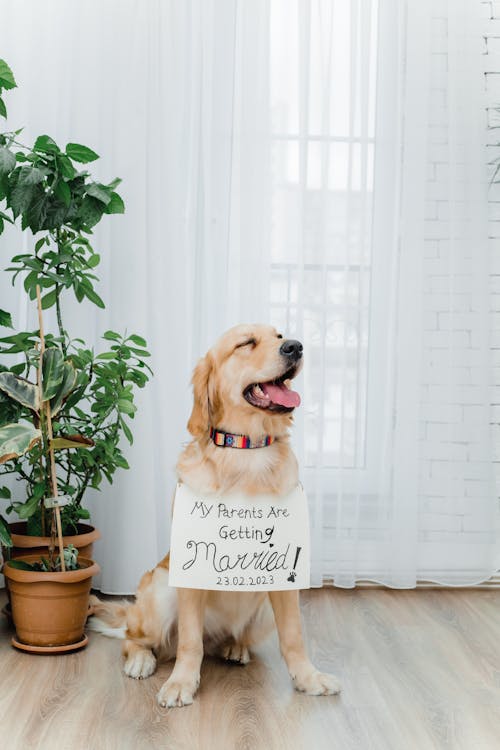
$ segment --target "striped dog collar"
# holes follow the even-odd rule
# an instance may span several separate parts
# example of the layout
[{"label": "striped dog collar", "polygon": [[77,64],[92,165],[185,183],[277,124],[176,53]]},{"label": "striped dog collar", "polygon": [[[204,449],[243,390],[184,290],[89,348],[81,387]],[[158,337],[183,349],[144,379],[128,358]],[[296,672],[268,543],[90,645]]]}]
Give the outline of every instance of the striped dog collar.
[{"label": "striped dog collar", "polygon": [[271,445],[274,441],[274,437],[268,435],[259,441],[253,442],[251,440],[248,436],[229,433],[212,428],[210,428],[210,436],[216,446],[222,447],[241,448],[247,448],[249,449],[265,447]]}]

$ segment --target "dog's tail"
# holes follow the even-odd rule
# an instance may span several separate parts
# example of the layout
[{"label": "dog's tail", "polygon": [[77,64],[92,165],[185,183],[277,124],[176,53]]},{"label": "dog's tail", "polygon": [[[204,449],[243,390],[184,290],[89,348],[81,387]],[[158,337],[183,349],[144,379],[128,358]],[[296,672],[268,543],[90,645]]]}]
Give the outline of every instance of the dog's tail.
[{"label": "dog's tail", "polygon": [[126,600],[119,602],[109,602],[101,601],[98,597],[91,595],[89,599],[89,618],[87,621],[87,628],[100,633],[106,636],[121,639],[125,638],[127,618],[127,611],[132,603]]}]

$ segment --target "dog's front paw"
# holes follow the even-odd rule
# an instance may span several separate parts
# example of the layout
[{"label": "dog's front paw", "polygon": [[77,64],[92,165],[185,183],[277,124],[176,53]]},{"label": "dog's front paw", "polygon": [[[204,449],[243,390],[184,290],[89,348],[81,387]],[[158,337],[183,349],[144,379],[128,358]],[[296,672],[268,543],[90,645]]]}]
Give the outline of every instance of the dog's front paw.
[{"label": "dog's front paw", "polygon": [[322,673],[318,671],[314,671],[305,676],[300,677],[296,676],[293,680],[295,688],[299,691],[313,696],[338,694],[341,690],[340,684],[334,676],[326,673]]},{"label": "dog's front paw", "polygon": [[199,684],[199,680],[186,680],[182,681],[171,677],[163,685],[157,695],[157,700],[160,706],[167,707],[185,706],[193,703],[193,699]]},{"label": "dog's front paw", "polygon": [[142,649],[134,652],[128,657],[124,665],[124,671],[127,676],[136,679],[144,679],[150,676],[155,672],[156,666],[156,658],[150,649]]}]

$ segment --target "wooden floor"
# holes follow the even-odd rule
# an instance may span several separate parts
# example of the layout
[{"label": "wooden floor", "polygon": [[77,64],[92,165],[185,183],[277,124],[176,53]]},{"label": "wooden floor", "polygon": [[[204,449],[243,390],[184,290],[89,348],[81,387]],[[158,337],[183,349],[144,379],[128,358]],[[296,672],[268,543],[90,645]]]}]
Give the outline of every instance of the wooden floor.
[{"label": "wooden floor", "polygon": [[303,594],[303,611],[308,644],[314,660],[321,669],[336,672],[344,687],[340,696],[310,698],[293,691],[275,641],[271,639],[247,667],[229,666],[215,660],[204,660],[200,690],[193,706],[160,710],[154,696],[173,666],[164,663],[155,675],[144,681],[133,681],[121,672],[120,643],[91,632],[89,647],[80,653],[63,656],[32,656],[15,651],[10,645],[10,632],[5,621],[0,622],[0,747],[4,750],[146,750],[279,750],[426,750],[430,749],[493,750],[500,748],[500,590],[440,590],[406,591],[324,589]]}]

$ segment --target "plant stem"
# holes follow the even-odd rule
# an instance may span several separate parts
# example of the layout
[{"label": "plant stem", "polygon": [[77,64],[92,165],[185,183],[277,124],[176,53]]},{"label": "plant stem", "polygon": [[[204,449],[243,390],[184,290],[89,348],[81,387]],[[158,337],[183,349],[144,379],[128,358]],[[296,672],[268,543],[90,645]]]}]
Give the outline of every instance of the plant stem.
[{"label": "plant stem", "polygon": [[[47,448],[46,440],[45,417],[42,400],[42,366],[44,346],[44,337],[42,320],[40,315],[39,319],[40,331],[40,352],[37,373],[37,383],[40,397],[39,418],[39,426],[42,436],[41,445],[41,449],[39,457],[39,463],[40,481],[44,481],[44,471],[43,458],[46,454]],[[42,537],[46,535],[45,511],[42,497],[40,502]],[[37,285],[37,293],[39,293],[39,288]]]},{"label": "plant stem", "polygon": [[[52,438],[53,440],[50,401],[43,402],[42,372],[43,358],[45,348],[45,344],[40,287],[37,283],[36,288],[36,292],[40,334],[40,352],[38,374],[38,381],[40,400],[40,415],[45,411],[48,452],[46,456],[46,465],[48,470],[50,465],[50,475],[53,497],[57,499],[58,491],[54,450],[52,444]],[[49,550],[49,559],[52,565],[55,545],[55,539],[57,534],[59,545],[61,571],[65,572],[64,550],[60,514],[60,509],[57,505],[52,509],[51,540]]]},{"label": "plant stem", "polygon": [[[44,338],[43,325],[41,313],[41,305],[39,306],[40,346],[40,350],[37,374],[37,382],[38,386],[40,403],[39,410],[39,426],[42,436],[41,449],[39,459],[40,480],[43,481],[44,477],[43,458],[46,454],[47,449],[45,421],[45,413],[43,408],[42,395],[42,367],[44,347]],[[42,496],[40,503],[42,536],[46,536],[45,510]],[[39,288],[37,284],[37,294],[39,297]],[[51,551],[49,546],[49,558],[51,555]]]},{"label": "plant stem", "polygon": [[[67,356],[66,335],[63,325],[61,309],[60,298],[60,286],[57,282],[55,286],[56,296],[56,309],[57,321],[59,332],[62,342],[62,347],[65,358]],[[58,229],[55,234],[56,240],[57,252],[60,256],[60,237]],[[56,267],[56,272],[59,276],[59,264]]]},{"label": "plant stem", "polygon": [[65,339],[65,332],[63,326],[61,311],[60,300],[60,286],[57,282],[55,286],[56,292],[56,308],[57,322],[61,339],[61,344],[65,358],[67,354],[67,349]]},{"label": "plant stem", "polygon": [[70,481],[72,472],[72,466],[71,461],[68,461],[67,469],[66,484],[68,486],[70,485]]},{"label": "plant stem", "polygon": [[81,484],[80,488],[75,498],[75,504],[79,506],[81,502],[86,489],[90,481],[91,475],[93,473],[93,469],[88,469],[85,473],[84,477]]}]

